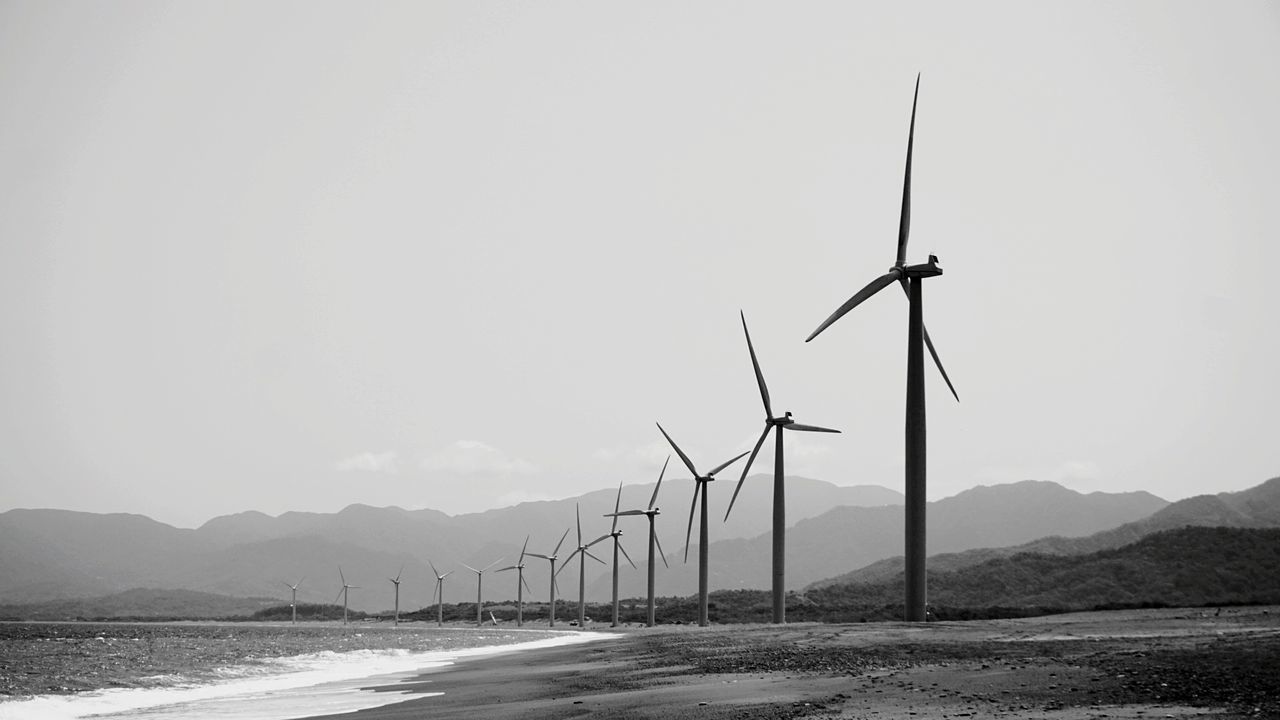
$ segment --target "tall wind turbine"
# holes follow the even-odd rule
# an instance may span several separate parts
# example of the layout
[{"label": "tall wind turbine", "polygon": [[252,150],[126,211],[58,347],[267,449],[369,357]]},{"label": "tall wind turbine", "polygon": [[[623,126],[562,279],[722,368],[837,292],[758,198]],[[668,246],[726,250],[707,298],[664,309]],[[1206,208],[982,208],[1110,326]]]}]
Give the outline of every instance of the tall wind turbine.
[{"label": "tall wind turbine", "polygon": [[557,572],[556,565],[559,551],[570,530],[566,529],[560,540],[555,547],[551,554],[526,553],[532,557],[537,557],[550,561],[550,578],[549,583],[550,589],[549,612],[549,627],[554,627],[555,621],[557,584],[556,579]]},{"label": "tall wind turbine", "polygon": [[687,564],[689,544],[694,514],[698,507],[699,496],[701,496],[699,565],[699,625],[704,627],[709,624],[708,603],[708,523],[707,488],[710,482],[714,481],[714,475],[748,454],[744,452],[717,466],[705,475],[701,475],[687,456],[676,444],[659,423],[659,429],[694,477],[695,487],[686,538],[685,560]]},{"label": "tall wind turbine", "polygon": [[482,601],[481,597],[482,583],[482,579],[483,573],[498,563],[502,559],[501,558],[480,569],[473,568],[465,564],[462,566],[477,574],[477,601],[476,605],[477,623],[478,627],[483,625],[482,612]]},{"label": "tall wind turbine", "polygon": [[580,555],[580,592],[578,608],[578,627],[583,627],[585,623],[585,560],[588,556],[604,565],[604,561],[589,552],[589,548],[602,541],[609,538],[609,534],[603,535],[589,543],[583,544],[581,528],[580,513],[579,507],[575,503],[575,511],[577,519],[577,534],[578,546],[566,559],[565,565],[561,567],[561,572],[574,555]]},{"label": "tall wind turbine", "polygon": [[838,433],[838,430],[796,423],[789,411],[780,417],[775,417],[771,407],[770,396],[751,339],[745,319],[745,314],[740,311],[744,332],[766,415],[764,429],[753,449],[735,489],[725,516],[727,520],[749,470],[769,433],[776,430],[774,483],[773,490],[772,547],[772,623],[785,623],[785,526],[784,447],[784,430],[811,432]]},{"label": "tall wind turbine", "polygon": [[926,413],[923,352],[925,345],[949,389],[958,402],[958,396],[940,360],[923,322],[922,284],[924,279],[941,275],[936,256],[930,254],[927,264],[906,265],[906,252],[909,234],[911,173],[915,118],[919,84],[918,74],[909,132],[896,260],[888,272],[867,284],[826,319],[805,341],[810,341],[829,326],[865,300],[896,281],[905,291],[909,302],[905,442],[905,570],[906,577],[905,614],[908,621],[924,621],[926,612]]},{"label": "tall wind turbine", "polygon": [[395,578],[387,578],[395,587],[395,601],[394,620],[393,625],[398,627],[399,613],[399,601],[400,579],[403,569],[403,564]]},{"label": "tall wind turbine", "polygon": [[517,563],[511,566],[501,568],[495,572],[512,570],[516,570],[518,575],[517,590],[517,626],[522,628],[523,622],[522,618],[523,602],[523,591],[529,584],[523,579],[523,570],[525,566],[523,561],[526,553],[529,536],[527,536]]},{"label": "tall wind turbine", "polygon": [[[346,582],[340,566],[339,567],[340,577],[343,584],[339,594],[342,598],[343,602],[343,623],[344,625],[348,624],[348,593],[349,589],[359,589],[359,586],[350,585]],[[335,603],[337,598],[335,596]]]},{"label": "tall wind turbine", "polygon": [[619,599],[618,595],[619,569],[618,555],[620,551],[635,570],[636,566],[622,546],[620,540],[622,533],[617,527],[620,505],[620,499],[622,486],[620,482],[615,503],[615,512],[604,516],[613,518],[611,530],[608,536],[613,538],[612,593],[612,612],[611,627],[617,627],[619,623]]},{"label": "tall wind turbine", "polygon": [[285,586],[290,588],[292,593],[290,607],[291,605],[292,616],[291,623],[296,625],[296,592],[298,587],[304,578],[300,578],[295,584],[291,585],[285,581],[281,581]]},{"label": "tall wind turbine", "polygon": [[[669,567],[657,538],[654,526],[654,517],[661,513],[655,505],[656,500],[670,456],[668,456],[664,464],[657,483],[646,510],[615,511],[611,516],[616,518],[621,516],[644,515],[648,517],[649,531],[649,549],[647,575],[648,583],[647,627],[653,627],[655,623],[655,567],[654,556],[655,544],[665,566]],[[617,594],[615,584],[615,608]]]},{"label": "tall wind turbine", "polygon": [[442,613],[443,593],[442,589],[444,579],[447,575],[452,574],[453,570],[441,575],[430,561],[429,562],[436,579],[436,586],[432,596],[437,602],[437,621],[438,627],[442,625]]}]

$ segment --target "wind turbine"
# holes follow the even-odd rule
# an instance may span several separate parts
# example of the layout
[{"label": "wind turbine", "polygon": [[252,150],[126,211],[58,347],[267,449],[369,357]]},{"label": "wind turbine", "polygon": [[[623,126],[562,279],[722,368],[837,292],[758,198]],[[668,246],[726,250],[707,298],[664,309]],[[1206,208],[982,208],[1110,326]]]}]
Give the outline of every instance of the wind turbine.
[{"label": "wind turbine", "polygon": [[501,558],[480,569],[473,568],[465,564],[462,566],[477,574],[477,601],[476,605],[477,623],[478,627],[483,625],[481,592],[482,588],[482,577],[483,573],[498,563],[502,559]]},{"label": "wind turbine", "polygon": [[[356,586],[350,585],[346,582],[340,566],[339,567],[340,576],[343,584],[339,594],[342,598],[343,602],[343,623],[344,625],[348,624],[348,593],[349,589],[359,589],[360,586]],[[335,603],[337,599],[335,596]]]},{"label": "wind turbine", "polygon": [[[647,627],[653,627],[655,623],[655,569],[654,556],[655,544],[665,566],[669,567],[657,538],[654,526],[654,519],[660,512],[655,503],[670,457],[668,456],[664,464],[657,483],[646,510],[615,511],[611,516],[616,518],[621,516],[644,515],[648,517],[649,531],[649,551],[647,572],[648,576],[648,602]],[[615,585],[615,608],[617,594]]]},{"label": "wind turbine", "polygon": [[523,562],[526,553],[529,537],[527,536],[517,564],[499,569],[497,572],[512,570],[516,570],[518,575],[517,590],[517,626],[522,628],[523,622],[522,618],[523,602],[523,589],[529,586],[523,577],[523,570],[525,566]]},{"label": "wind turbine", "polygon": [[896,260],[888,272],[867,284],[826,319],[805,341],[810,341],[829,326],[865,300],[896,281],[907,295],[909,304],[905,440],[905,572],[906,576],[905,615],[908,621],[925,621],[926,591],[926,413],[923,351],[926,346],[949,389],[958,402],[958,396],[940,360],[923,322],[922,284],[924,279],[943,274],[936,256],[930,254],[927,263],[907,266],[905,258],[909,234],[911,173],[916,107],[920,77],[916,83],[908,142]]},{"label": "wind turbine", "polygon": [[526,553],[532,557],[536,557],[548,560],[550,563],[550,580],[549,627],[554,627],[555,622],[557,585],[556,580],[557,571],[556,566],[559,551],[570,530],[566,530],[550,555],[534,553]]},{"label": "wind turbine", "polygon": [[695,487],[690,513],[686,539],[685,562],[687,562],[694,513],[698,506],[699,495],[701,495],[699,565],[699,625],[704,627],[709,624],[708,609],[708,526],[707,487],[716,474],[747,454],[744,452],[714,468],[705,475],[699,474],[692,462],[676,444],[659,423],[659,429],[694,477]]},{"label": "wind turbine", "polygon": [[288,581],[281,581],[285,586],[290,588],[292,593],[290,607],[291,605],[292,616],[291,623],[296,625],[296,592],[299,585],[305,577],[298,580],[295,584],[291,585],[286,582]]},{"label": "wind turbine", "polygon": [[403,569],[403,564],[394,579],[388,577],[388,579],[395,587],[395,595],[394,626],[398,626],[399,614],[398,608],[399,606],[399,601],[400,579]]},{"label": "wind turbine", "polygon": [[615,512],[604,516],[613,518],[611,530],[608,536],[613,538],[612,594],[612,614],[611,627],[617,627],[619,623],[618,573],[619,569],[618,556],[620,551],[635,570],[636,566],[620,543],[622,532],[617,529],[622,483],[620,483],[615,503]]},{"label": "wind turbine", "polygon": [[436,587],[433,593],[433,599],[437,599],[437,621],[438,627],[442,625],[443,615],[442,611],[443,593],[442,589],[444,579],[447,575],[452,574],[453,570],[441,575],[429,560],[429,565],[431,566],[436,579]]},{"label": "wind turbine", "polygon": [[566,564],[560,568],[562,572],[574,555],[580,555],[580,594],[578,608],[578,627],[584,627],[585,621],[585,558],[590,557],[604,565],[604,561],[589,552],[590,547],[610,537],[608,533],[584,545],[582,539],[580,515],[579,507],[575,503],[575,511],[577,518],[577,534],[578,546],[566,559]]},{"label": "wind turbine", "polygon": [[745,314],[740,311],[744,332],[766,415],[764,429],[753,449],[735,489],[725,516],[727,520],[749,470],[769,433],[776,429],[774,482],[773,489],[772,547],[772,622],[778,624],[785,623],[785,497],[784,474],[784,430],[811,432],[838,433],[838,430],[796,423],[789,411],[780,417],[775,417],[771,407],[770,396],[751,339],[745,319]]}]

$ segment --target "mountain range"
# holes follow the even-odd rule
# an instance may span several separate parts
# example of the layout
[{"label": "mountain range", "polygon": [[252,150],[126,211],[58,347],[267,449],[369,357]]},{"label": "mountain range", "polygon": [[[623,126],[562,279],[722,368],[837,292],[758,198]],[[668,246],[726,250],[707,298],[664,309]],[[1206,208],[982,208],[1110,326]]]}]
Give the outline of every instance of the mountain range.
[{"label": "mountain range", "polygon": [[[502,566],[514,562],[527,533],[530,551],[547,553],[566,530],[570,530],[560,556],[567,556],[577,541],[572,529],[575,505],[581,508],[585,541],[607,533],[617,489],[555,501],[531,502],[488,512],[454,516],[435,511],[353,505],[337,513],[287,513],[274,517],[253,511],[215,518],[198,529],[180,529],[137,515],[107,515],[56,510],[13,510],[0,514],[0,603],[27,603],[104,596],[139,587],[176,589],[244,597],[289,597],[283,582],[303,578],[298,601],[332,603],[339,589],[338,564],[357,588],[350,595],[352,607],[376,612],[391,606],[391,578],[403,567],[401,608],[412,609],[431,603],[431,561],[442,571],[459,570],[445,580],[445,602],[473,601],[475,577],[460,564],[482,567],[502,557]],[[1191,498],[1171,504],[1149,493],[1077,493],[1054,483],[1033,481],[978,487],[929,504],[930,572],[944,572],[1023,552],[1075,555],[1119,547],[1161,530],[1183,526],[1280,527],[1280,478],[1246,491]],[[788,587],[798,590],[814,584],[891,581],[900,570],[903,530],[900,494],[877,486],[844,487],[800,477],[788,478]],[[713,524],[711,552],[712,590],[768,587],[771,477],[759,475],[748,478],[729,522]],[[690,548],[690,563],[682,562],[691,481],[669,480],[663,486],[658,528],[671,568],[658,567],[658,595],[686,596],[696,592],[696,545]],[[642,518],[621,518],[625,544],[639,568],[622,567],[621,590],[623,597],[643,596],[646,527]],[[609,598],[609,568],[588,561],[588,598],[599,601]],[[546,561],[529,559],[526,573],[535,599],[544,600],[548,590]],[[504,574],[484,582],[486,601],[514,597],[514,575]],[[625,487],[622,507],[644,507],[654,486]],[[560,597],[574,597],[575,566],[560,575]],[[728,487],[713,495],[712,510],[727,501]],[[608,559],[608,541],[595,547]]]}]

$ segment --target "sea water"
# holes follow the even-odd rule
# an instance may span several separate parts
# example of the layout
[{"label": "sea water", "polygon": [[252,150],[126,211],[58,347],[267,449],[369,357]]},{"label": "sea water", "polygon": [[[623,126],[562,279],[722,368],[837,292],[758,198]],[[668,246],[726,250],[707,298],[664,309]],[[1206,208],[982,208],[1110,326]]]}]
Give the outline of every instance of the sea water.
[{"label": "sea water", "polygon": [[[50,694],[0,701],[0,720],[61,720],[75,718],[126,718],[133,720],[232,718],[239,720],[282,720],[357,711],[441,693],[399,691],[387,686],[413,678],[421,671],[446,665],[462,658],[585,642],[611,636],[602,633],[534,631],[433,630],[429,631],[397,631],[396,639],[409,638],[411,648],[383,647],[343,650],[327,650],[275,657],[257,657],[214,667],[196,668],[197,663],[176,659],[181,653],[166,655],[166,665],[185,665],[192,670],[131,678],[132,687],[109,687],[68,694]],[[347,636],[359,640],[371,634],[372,646],[388,644],[376,631],[355,631]],[[248,645],[254,642],[254,633],[239,628],[226,638]],[[82,647],[67,653],[68,662],[83,661]],[[333,644],[334,638],[323,634],[307,642]],[[200,643],[186,643],[190,655],[198,655]],[[90,646],[95,649],[106,641],[105,637]]]}]

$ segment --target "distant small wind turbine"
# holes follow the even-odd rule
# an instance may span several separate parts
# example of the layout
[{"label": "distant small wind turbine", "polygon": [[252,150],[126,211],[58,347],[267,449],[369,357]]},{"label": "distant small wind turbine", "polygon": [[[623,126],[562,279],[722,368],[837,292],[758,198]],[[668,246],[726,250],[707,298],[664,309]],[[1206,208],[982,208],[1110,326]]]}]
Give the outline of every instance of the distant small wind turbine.
[{"label": "distant small wind turbine", "polygon": [[580,555],[580,594],[578,608],[578,624],[581,629],[585,624],[585,558],[590,557],[604,565],[604,561],[589,552],[590,547],[610,537],[608,534],[603,535],[587,544],[583,545],[579,507],[575,503],[575,511],[577,518],[577,534],[578,546],[566,559],[565,566],[561,566],[561,572],[574,555]]},{"label": "distant small wind turbine", "polygon": [[400,579],[403,569],[403,564],[395,578],[387,578],[395,587],[395,605],[393,626],[398,626],[399,616],[399,601]]},{"label": "distant small wind turbine", "polygon": [[523,579],[523,570],[525,566],[523,561],[526,553],[529,536],[527,536],[517,563],[511,566],[500,568],[497,572],[516,570],[518,575],[517,588],[517,626],[522,628],[523,622],[522,616],[523,606],[523,591],[529,584]]},{"label": "distant small wind turbine", "polygon": [[550,579],[549,626],[554,628],[555,622],[557,585],[556,576],[558,573],[556,566],[559,551],[570,530],[566,529],[560,540],[555,547],[551,554],[526,553],[532,557],[537,557],[550,561]]},{"label": "distant small wind turbine", "polygon": [[690,460],[658,423],[659,429],[694,477],[695,483],[695,490],[690,512],[685,551],[685,562],[687,562],[693,519],[701,494],[699,569],[699,626],[709,626],[708,597],[708,547],[709,543],[708,528],[707,487],[714,479],[714,475],[746,455],[744,452],[717,466],[705,475],[700,474]]},{"label": "distant small wind turbine", "polygon": [[794,421],[790,412],[786,412],[783,417],[775,417],[771,407],[770,396],[751,339],[745,319],[745,314],[739,311],[754,371],[766,414],[764,430],[751,452],[734,492],[725,515],[727,521],[737,496],[760,448],[770,432],[776,429],[774,482],[773,490],[772,546],[772,623],[785,623],[785,496],[784,473],[784,430],[810,432],[837,433],[841,431],[822,427],[799,424]]},{"label": "distant small wind turbine", "polygon": [[443,582],[445,577],[454,571],[441,574],[429,560],[429,562],[436,579],[435,589],[433,593],[433,599],[437,600],[437,619],[438,627],[442,626],[443,614],[442,610],[443,594]]},{"label": "distant small wind turbine", "polygon": [[905,443],[905,615],[907,621],[926,621],[927,588],[926,579],[926,413],[923,352],[926,347],[953,396],[959,398],[939,358],[923,321],[922,283],[924,279],[941,275],[936,256],[929,255],[927,264],[906,265],[906,255],[910,225],[911,178],[915,120],[920,78],[918,74],[915,88],[908,142],[896,260],[887,273],[873,280],[838,308],[805,339],[809,342],[852,309],[894,282],[899,283],[908,297],[909,308],[908,329]]},{"label": "distant small wind turbine", "polygon": [[305,577],[298,580],[295,584],[291,585],[285,581],[281,581],[285,586],[290,588],[292,593],[290,607],[291,607],[292,615],[291,623],[296,625],[296,592],[299,585]]},{"label": "distant small wind turbine", "polygon": [[499,562],[501,557],[483,568],[479,569],[473,568],[465,564],[462,566],[477,574],[477,601],[476,605],[477,621],[477,626],[483,626],[481,590],[482,592],[482,579],[483,573],[491,568]]},{"label": "distant small wind turbine", "polygon": [[[655,572],[654,551],[656,546],[665,566],[669,567],[666,560],[657,537],[654,526],[654,518],[661,512],[654,506],[670,457],[668,456],[664,464],[658,480],[646,510],[615,511],[611,516],[616,518],[621,516],[644,515],[648,517],[649,529],[648,582],[648,610],[646,626],[653,627],[655,623]],[[617,590],[615,586],[614,596],[616,609]]]},{"label": "distant small wind turbine", "polygon": [[[339,594],[342,598],[343,602],[343,623],[344,625],[348,624],[348,593],[349,589],[359,589],[360,586],[356,586],[350,585],[346,582],[340,566],[339,567],[340,577],[343,584]],[[337,599],[335,596],[335,603]]]},{"label": "distant small wind turbine", "polygon": [[613,518],[611,530],[607,537],[612,537],[613,541],[612,590],[612,612],[611,627],[617,627],[619,623],[619,595],[618,591],[619,581],[619,565],[618,556],[620,551],[634,570],[636,567],[619,540],[623,533],[617,527],[622,486],[620,482],[616,498],[614,513],[605,516]]}]

